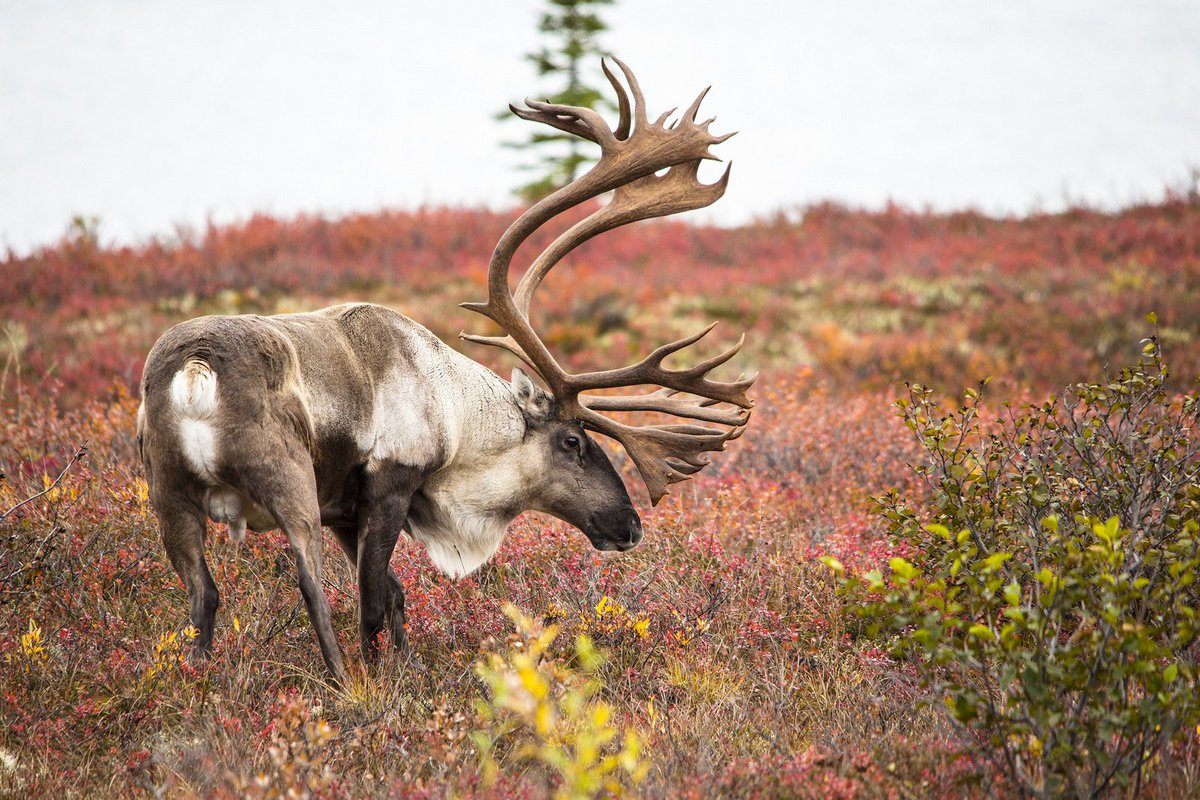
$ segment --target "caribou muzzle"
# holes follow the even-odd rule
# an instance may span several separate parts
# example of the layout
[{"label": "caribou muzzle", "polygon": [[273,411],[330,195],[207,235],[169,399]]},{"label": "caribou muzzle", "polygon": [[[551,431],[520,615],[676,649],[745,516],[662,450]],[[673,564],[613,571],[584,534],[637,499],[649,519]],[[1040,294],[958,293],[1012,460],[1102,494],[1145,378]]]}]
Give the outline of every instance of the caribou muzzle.
[{"label": "caribou muzzle", "polygon": [[635,509],[631,506],[612,514],[592,515],[584,531],[595,549],[602,551],[618,551],[622,552],[632,549],[641,541],[643,534],[641,520]]}]

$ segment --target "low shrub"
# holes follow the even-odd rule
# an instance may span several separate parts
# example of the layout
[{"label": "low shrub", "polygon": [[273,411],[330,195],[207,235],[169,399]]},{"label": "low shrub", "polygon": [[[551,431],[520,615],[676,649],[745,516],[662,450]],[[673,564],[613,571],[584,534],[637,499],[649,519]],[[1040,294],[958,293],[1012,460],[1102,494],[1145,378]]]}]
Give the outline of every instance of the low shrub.
[{"label": "low shrub", "polygon": [[642,781],[650,765],[641,755],[643,736],[630,727],[620,737],[612,719],[613,707],[596,697],[602,686],[593,676],[603,661],[587,637],[581,635],[576,642],[574,665],[552,657],[548,651],[559,630],[554,626],[544,627],[510,606],[505,609],[517,628],[509,640],[510,649],[504,653],[492,652],[476,664],[475,671],[487,688],[487,697],[477,704],[483,727],[472,736],[479,750],[485,782],[493,782],[501,771],[500,761],[537,765],[556,777],[553,797],[568,800],[623,795],[628,786]]},{"label": "low shrub", "polygon": [[908,545],[910,558],[892,558],[889,570],[872,569],[852,578],[835,558],[826,562],[843,576],[842,591],[864,620],[867,634],[888,637],[894,652],[915,662],[924,684],[943,700],[977,757],[992,761],[1010,790],[1031,797],[1137,795],[1171,752],[1170,743],[1192,736],[1200,719],[1200,626],[1198,622],[1200,557],[1200,403],[1196,393],[1174,398],[1163,389],[1168,373],[1155,336],[1144,343],[1144,360],[1102,383],[1080,384],[1040,405],[1007,408],[1002,418],[988,425],[980,421],[981,392],[972,388],[957,411],[945,414],[925,387],[914,386],[897,407],[925,452],[918,470],[934,498],[928,510],[912,507],[895,491],[878,499],[891,536]]}]

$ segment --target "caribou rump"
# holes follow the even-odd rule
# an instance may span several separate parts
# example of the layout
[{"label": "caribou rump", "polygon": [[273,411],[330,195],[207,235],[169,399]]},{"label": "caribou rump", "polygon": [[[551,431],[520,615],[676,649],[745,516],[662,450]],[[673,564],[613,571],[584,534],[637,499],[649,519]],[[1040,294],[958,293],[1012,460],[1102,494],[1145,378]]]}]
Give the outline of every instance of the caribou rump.
[{"label": "caribou rump", "polygon": [[[696,168],[726,136],[713,136],[696,117],[703,92],[673,125],[665,114],[649,122],[642,93],[629,67],[614,58],[629,88],[603,63],[619,103],[619,121],[613,129],[593,110],[528,100],[512,112],[599,144],[601,155],[589,172],[528,209],[502,235],[490,260],[487,302],[462,305],[497,322],[504,335],[461,338],[506,349],[527,365],[547,389],[517,367],[508,381],[452,349],[419,324],[380,305],[348,304],[296,315],[199,317],[168,329],[148,354],[141,386],[138,435],[151,501],[169,559],[187,588],[199,654],[210,649],[219,595],[203,553],[207,520],[227,524],[235,540],[251,530],[283,529],[292,547],[302,595],[328,670],[340,684],[347,676],[322,585],[322,526],[330,528],[358,577],[360,646],[367,661],[377,656],[378,636],[386,627],[395,647],[407,653],[403,588],[389,564],[401,530],[424,544],[433,564],[453,578],[469,573],[492,556],[512,519],[525,510],[545,511],[580,529],[601,550],[629,550],[642,538],[641,521],[615,468],[587,431],[608,435],[624,446],[656,504],[672,483],[688,478],[744,429],[749,417],[751,379],[716,381],[708,374],[737,354],[741,344],[687,369],[664,367],[665,358],[695,343],[713,328],[660,347],[629,367],[570,375],[554,359],[529,322],[529,306],[541,281],[566,253],[585,240],[622,224],[707,206],[724,194],[729,170],[713,185],[699,182]],[[609,191],[612,200],[558,237],[528,268],[513,293],[508,267],[521,243],[556,215]],[[692,422],[631,426],[600,412],[653,411]],[[658,386],[650,392],[586,394],[593,391]]]}]

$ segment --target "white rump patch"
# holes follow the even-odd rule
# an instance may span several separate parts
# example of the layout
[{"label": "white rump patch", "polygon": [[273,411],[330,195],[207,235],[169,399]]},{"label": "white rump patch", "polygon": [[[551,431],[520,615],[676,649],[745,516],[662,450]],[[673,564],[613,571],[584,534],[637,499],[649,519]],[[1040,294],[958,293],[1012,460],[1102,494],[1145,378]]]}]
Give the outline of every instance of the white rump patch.
[{"label": "white rump patch", "polygon": [[215,480],[217,453],[215,435],[211,420],[217,409],[217,376],[206,362],[192,359],[186,362],[183,368],[175,374],[170,387],[171,400],[179,415],[179,429],[182,451],[190,466],[203,478]]},{"label": "white rump patch", "polygon": [[171,399],[175,406],[182,415],[193,418],[200,419],[211,417],[215,412],[217,405],[217,376],[206,362],[197,359],[193,359],[186,362],[173,378],[170,389]]}]

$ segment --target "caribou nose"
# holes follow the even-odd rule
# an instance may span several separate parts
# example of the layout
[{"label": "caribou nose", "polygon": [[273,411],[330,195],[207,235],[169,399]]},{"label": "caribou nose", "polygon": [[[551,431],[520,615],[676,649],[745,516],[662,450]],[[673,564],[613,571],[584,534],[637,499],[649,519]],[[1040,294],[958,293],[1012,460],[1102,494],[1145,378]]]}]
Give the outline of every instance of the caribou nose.
[{"label": "caribou nose", "polygon": [[636,514],[629,520],[628,535],[628,539],[630,546],[638,544],[643,537],[643,529],[640,519]]}]

